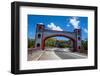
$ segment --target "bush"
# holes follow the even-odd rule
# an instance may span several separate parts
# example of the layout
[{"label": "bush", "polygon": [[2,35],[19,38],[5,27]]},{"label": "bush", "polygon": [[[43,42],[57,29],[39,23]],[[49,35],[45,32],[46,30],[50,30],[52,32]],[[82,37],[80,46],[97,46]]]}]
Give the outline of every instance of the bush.
[{"label": "bush", "polygon": [[82,40],[82,47],[85,49],[83,50],[88,50],[88,41],[86,40]]},{"label": "bush", "polygon": [[28,39],[28,48],[32,48],[35,47],[35,40],[33,39]]}]

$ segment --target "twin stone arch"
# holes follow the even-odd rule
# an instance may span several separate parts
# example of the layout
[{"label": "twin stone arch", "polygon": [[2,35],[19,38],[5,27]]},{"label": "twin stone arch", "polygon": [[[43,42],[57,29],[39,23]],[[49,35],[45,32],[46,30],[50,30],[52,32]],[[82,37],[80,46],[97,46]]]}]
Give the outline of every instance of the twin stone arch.
[{"label": "twin stone arch", "polygon": [[45,48],[45,40],[51,37],[60,36],[68,38],[72,40],[73,42],[73,52],[77,52],[81,50],[81,30],[79,29],[74,29],[74,31],[73,32],[65,31],[64,31],[50,30],[46,29],[44,24],[37,24],[35,38],[35,48],[41,49],[44,50]]}]

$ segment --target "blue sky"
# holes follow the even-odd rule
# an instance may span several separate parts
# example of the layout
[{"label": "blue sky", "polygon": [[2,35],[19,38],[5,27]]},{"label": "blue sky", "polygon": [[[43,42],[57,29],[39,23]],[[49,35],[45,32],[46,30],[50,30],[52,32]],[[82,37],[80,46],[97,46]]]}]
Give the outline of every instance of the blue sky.
[{"label": "blue sky", "polygon": [[[59,31],[68,31],[72,32],[75,28],[79,28],[79,26],[82,30],[82,39],[87,39],[88,37],[88,17],[84,17],[76,16],[78,17],[70,16],[59,16],[45,15],[28,15],[28,38],[30,38],[34,39],[35,38],[36,24],[39,23],[43,23],[47,29],[55,30],[53,29],[55,29]],[[67,38],[57,37],[60,39],[65,39]]]}]

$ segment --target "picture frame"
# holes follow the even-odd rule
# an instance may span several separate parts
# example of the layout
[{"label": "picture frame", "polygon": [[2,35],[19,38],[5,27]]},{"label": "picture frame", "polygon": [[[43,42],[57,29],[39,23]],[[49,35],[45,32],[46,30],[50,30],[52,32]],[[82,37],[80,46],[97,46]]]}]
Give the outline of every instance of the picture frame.
[{"label": "picture frame", "polygon": [[[83,70],[97,69],[97,16],[97,7],[95,6],[90,6],[74,5],[56,4],[43,3],[39,3],[23,2],[16,2],[16,1],[11,3],[11,73],[16,74],[20,74],[35,73],[52,72],[66,71]],[[61,60],[55,61],[57,60],[43,61],[34,61],[31,66],[31,61],[24,61],[28,56],[24,54],[27,54],[27,46],[25,42],[27,42],[27,36],[28,32],[27,29],[29,25],[28,26],[29,19],[26,18],[29,18],[29,15],[32,16],[34,15],[33,19],[35,18],[35,15],[39,20],[41,14],[43,19],[45,15],[46,19],[48,18],[48,22],[50,17],[54,18],[52,19],[57,18],[54,20],[58,19],[58,15],[60,19],[62,17],[64,18],[66,15],[66,18],[70,16],[79,16],[79,19],[86,18],[88,22],[87,21],[88,33],[88,57],[85,59],[76,59],[78,60],[70,59]],[[30,48],[32,49],[28,49],[28,51],[34,49]],[[52,31],[50,31],[54,33],[56,32]],[[38,42],[38,40],[34,40],[37,42]],[[35,20],[33,20],[33,23],[34,23]],[[37,45],[37,47],[40,46],[40,45]],[[91,35],[91,31],[93,32]],[[45,32],[48,34],[50,34],[46,32],[48,31]],[[42,23],[39,24],[42,25]],[[90,40],[91,38],[92,40],[92,41]],[[29,52],[32,53],[32,52],[33,51]],[[53,63],[52,64],[52,65],[49,64]],[[29,64],[27,63],[30,62]],[[75,17],[74,19],[76,19]],[[51,24],[53,24],[52,22]],[[58,30],[57,32],[59,32]],[[61,34],[63,33],[59,33]],[[66,35],[68,35],[67,33]],[[59,35],[61,36],[63,35]],[[69,35],[68,37],[70,37]],[[40,47],[39,49],[41,49]],[[85,13],[82,13],[83,12]],[[79,21],[78,22],[79,24]],[[43,46],[42,47],[43,49]],[[92,47],[94,48],[91,48]],[[90,51],[91,50],[93,51]]]}]

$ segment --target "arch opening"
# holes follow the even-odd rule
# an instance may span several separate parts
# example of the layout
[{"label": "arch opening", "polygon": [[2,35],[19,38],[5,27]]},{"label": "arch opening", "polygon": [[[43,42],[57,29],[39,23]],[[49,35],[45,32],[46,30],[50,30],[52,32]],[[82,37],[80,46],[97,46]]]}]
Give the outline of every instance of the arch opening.
[{"label": "arch opening", "polygon": [[71,51],[74,51],[75,49],[75,39],[72,38],[68,36],[64,35],[54,35],[46,37],[41,41],[43,41],[42,46],[43,51],[45,48],[61,48],[59,49],[63,48],[67,48]]}]

